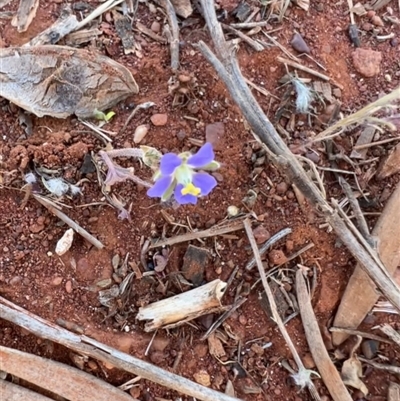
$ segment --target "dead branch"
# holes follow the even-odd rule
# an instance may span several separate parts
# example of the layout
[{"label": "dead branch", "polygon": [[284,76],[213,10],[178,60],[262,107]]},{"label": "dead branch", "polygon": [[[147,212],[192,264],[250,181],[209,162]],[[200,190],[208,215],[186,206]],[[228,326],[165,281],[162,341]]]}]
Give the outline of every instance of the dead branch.
[{"label": "dead branch", "polygon": [[296,274],[296,289],[300,312],[307,340],[310,350],[319,372],[334,401],[351,401],[352,399],[340,376],[340,375],[336,368],[332,362],[324,344],[318,324],[311,303],[310,297],[308,293],[302,270],[299,269]]},{"label": "dead branch", "polygon": [[[28,353],[23,352],[10,348],[0,346],[0,357],[2,370],[10,374],[51,392],[71,401],[90,401],[94,398],[98,401],[134,401],[131,396],[106,382],[76,368]],[[47,380],[50,376],[53,380]],[[32,398],[28,397],[25,399],[29,400]]]},{"label": "dead branch", "polygon": [[90,243],[96,247],[96,248],[100,249],[104,248],[104,245],[83,228],[71,219],[60,210],[54,207],[46,198],[33,194],[33,197],[41,204],[45,207],[52,213],[83,237]]},{"label": "dead branch", "polygon": [[176,13],[173,5],[170,0],[156,0],[157,3],[161,5],[164,9],[166,13],[171,31],[171,37],[169,41],[170,45],[171,59],[171,68],[174,73],[178,70],[180,64],[179,61],[179,28]]},{"label": "dead branch", "polygon": [[60,16],[54,24],[40,33],[23,46],[34,46],[48,44],[55,44],[64,37],[75,30],[78,25],[78,21],[75,15],[72,14],[72,11],[70,5],[61,12]]},{"label": "dead branch", "polygon": [[0,296],[0,317],[5,320],[22,327],[41,338],[46,339],[62,345],[76,352],[106,363],[120,369],[174,390],[176,391],[204,401],[239,401],[237,398],[231,397],[200,385],[178,375],[172,373],[99,342],[84,335],[77,335],[29,312],[7,300]]},{"label": "dead branch", "polygon": [[400,310],[400,289],[396,284],[371,256],[372,249],[367,250],[349,229],[346,224],[338,214],[323,197],[316,186],[308,177],[306,173],[294,155],[290,151],[266,116],[249,89],[245,82],[236,58],[231,48],[227,46],[222,29],[217,20],[212,0],[200,0],[209,31],[213,40],[219,59],[214,55],[210,49],[202,40],[197,44],[203,55],[214,68],[225,84],[233,99],[238,105],[253,131],[264,145],[272,159],[283,175],[296,185],[307,198],[311,205],[323,214],[338,236],[347,247],[350,252],[360,263],[371,278],[387,298]]},{"label": "dead branch", "polygon": [[383,324],[379,329],[395,342],[399,347],[400,345],[400,334],[392,327],[388,324]]},{"label": "dead branch", "polygon": [[196,239],[205,238],[216,236],[236,231],[243,229],[243,220],[236,220],[238,221],[227,222],[229,223],[219,226],[215,226],[203,231],[193,232],[187,233],[179,236],[168,238],[164,240],[159,241],[151,245],[149,249],[166,246],[189,241]]}]

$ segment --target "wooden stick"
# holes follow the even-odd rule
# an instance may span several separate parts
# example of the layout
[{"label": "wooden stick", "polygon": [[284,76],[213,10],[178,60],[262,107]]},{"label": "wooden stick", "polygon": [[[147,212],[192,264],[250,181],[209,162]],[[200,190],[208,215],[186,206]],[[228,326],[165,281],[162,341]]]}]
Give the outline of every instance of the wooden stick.
[{"label": "wooden stick", "polygon": [[98,240],[83,228],[65,214],[60,210],[54,207],[49,201],[42,197],[37,195],[33,194],[33,197],[41,204],[45,207],[53,214],[59,218],[83,237],[89,242],[97,248],[100,249],[104,248],[104,245]]},{"label": "wooden stick", "polygon": [[161,5],[164,9],[166,13],[171,31],[170,47],[171,59],[171,68],[174,73],[178,70],[180,63],[179,61],[180,57],[179,52],[180,54],[179,45],[179,27],[177,18],[175,10],[170,0],[156,0],[157,3]]},{"label": "wooden stick", "polygon": [[399,346],[400,346],[400,334],[392,327],[388,324],[383,324],[379,329],[390,338]]},{"label": "wooden stick", "polygon": [[145,331],[148,332],[163,328],[172,328],[207,314],[213,313],[217,310],[221,309],[221,299],[224,294],[227,283],[217,279],[207,284],[163,300],[158,301],[140,308],[138,313],[135,319],[148,321],[145,326]]},{"label": "wooden stick", "polygon": [[302,166],[283,141],[255,99],[245,82],[237,60],[232,49],[227,46],[222,29],[216,17],[213,0],[201,0],[202,9],[216,50],[219,58],[215,56],[208,46],[201,40],[198,45],[203,55],[214,68],[221,79],[225,84],[232,98],[236,103],[255,134],[268,152],[271,159],[283,175],[287,177],[304,195],[312,206],[322,213],[353,256],[359,261],[363,268],[384,294],[396,308],[400,310],[400,290],[393,280],[381,268],[366,249],[355,237],[337,213],[323,197],[316,186],[307,175]]},{"label": "wooden stick", "polygon": [[108,11],[117,5],[123,2],[125,0],[109,0],[104,3],[103,3],[98,7],[78,24],[76,28],[76,30],[78,30],[82,28],[86,25],[93,20],[97,18],[104,13]]},{"label": "wooden stick", "polygon": [[278,56],[277,59],[280,62],[291,66],[305,72],[315,76],[323,80],[327,81],[331,80],[329,79],[331,78],[310,68],[291,60],[286,59],[282,57]]},{"label": "wooden stick", "polygon": [[29,312],[7,300],[0,296],[0,314],[1,318],[12,323],[24,328],[28,331],[40,337],[62,345],[76,352],[96,359],[138,376],[192,397],[205,401],[239,401],[237,399],[200,385],[189,380],[134,357],[83,335],[78,335],[68,331]]},{"label": "wooden stick", "polygon": [[345,333],[350,335],[357,336],[374,340],[388,344],[392,344],[392,341],[388,340],[387,339],[380,336],[365,332],[360,331],[358,330],[350,329],[335,327],[330,327],[328,331],[333,332]]},{"label": "wooden stick", "polygon": [[[51,392],[71,401],[91,401],[95,398],[98,401],[134,401],[131,396],[106,382],[76,368],[31,354],[10,348],[0,346],[0,357],[2,370],[10,374]],[[51,380],[47,379],[51,376]]]},{"label": "wooden stick", "polygon": [[12,20],[11,25],[18,28],[17,29],[18,32],[25,32],[28,28],[32,22],[36,15],[37,10],[39,5],[39,0],[20,0],[19,7],[17,13]]},{"label": "wooden stick", "polygon": [[342,380],[338,371],[332,362],[324,344],[318,324],[312,307],[311,302],[303,275],[303,272],[299,269],[296,273],[296,288],[298,303],[303,325],[310,351],[312,355],[316,365],[327,388],[334,401],[352,401],[352,398]]},{"label": "wooden stick", "polygon": [[54,44],[67,35],[75,30],[78,25],[78,21],[75,15],[72,14],[72,10],[70,8],[63,11],[60,16],[55,23],[32,39],[27,43],[22,46],[34,46],[48,44]]},{"label": "wooden stick", "polygon": [[243,229],[243,223],[242,219],[237,221],[234,221],[221,226],[220,227],[216,226],[209,229],[197,232],[192,232],[178,236],[159,241],[151,245],[149,249],[166,246],[189,241],[196,239],[205,238],[216,236],[236,231]]}]

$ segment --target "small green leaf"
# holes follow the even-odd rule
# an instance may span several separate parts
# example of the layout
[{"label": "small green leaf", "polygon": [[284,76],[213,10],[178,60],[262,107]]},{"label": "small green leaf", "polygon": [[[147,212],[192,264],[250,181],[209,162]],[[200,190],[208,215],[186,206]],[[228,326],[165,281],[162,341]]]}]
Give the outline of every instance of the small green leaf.
[{"label": "small green leaf", "polygon": [[105,119],[108,123],[115,114],[116,116],[116,113],[115,112],[111,110],[112,111],[110,111],[105,115]]}]

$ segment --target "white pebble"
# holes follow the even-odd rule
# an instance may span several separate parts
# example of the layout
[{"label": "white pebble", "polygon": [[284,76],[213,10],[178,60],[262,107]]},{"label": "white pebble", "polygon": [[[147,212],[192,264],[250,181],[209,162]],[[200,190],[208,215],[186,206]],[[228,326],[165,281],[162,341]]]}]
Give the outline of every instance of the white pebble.
[{"label": "white pebble", "polygon": [[55,251],[57,255],[61,256],[64,254],[69,250],[71,246],[73,241],[74,231],[71,227],[70,229],[68,229],[57,243]]},{"label": "white pebble", "polygon": [[134,134],[134,138],[133,139],[134,143],[139,144],[147,134],[149,128],[148,125],[139,125],[136,129]]}]

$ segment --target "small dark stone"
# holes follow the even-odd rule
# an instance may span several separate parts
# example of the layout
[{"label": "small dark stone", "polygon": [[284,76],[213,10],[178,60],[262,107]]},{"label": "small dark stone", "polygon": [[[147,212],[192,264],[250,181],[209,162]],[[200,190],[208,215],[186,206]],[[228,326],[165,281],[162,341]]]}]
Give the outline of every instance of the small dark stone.
[{"label": "small dark stone", "polygon": [[391,43],[389,44],[393,47],[395,47],[399,44],[399,40],[396,38],[392,38],[389,43]]},{"label": "small dark stone", "polygon": [[356,47],[360,47],[360,41],[358,33],[358,27],[354,24],[350,24],[349,27],[349,36],[351,41],[355,46]]},{"label": "small dark stone", "polygon": [[209,254],[207,250],[191,245],[190,244],[184,256],[182,270],[183,274],[187,280],[191,281],[196,287],[201,285],[203,281],[205,269],[208,263]]},{"label": "small dark stone", "polygon": [[310,54],[310,49],[308,46],[305,42],[303,38],[299,33],[295,33],[291,42],[291,46],[297,51],[300,53],[305,53]]},{"label": "small dark stone", "polygon": [[379,348],[379,344],[377,341],[373,340],[365,340],[361,345],[361,349],[364,355],[367,359],[373,359],[375,356]]}]

